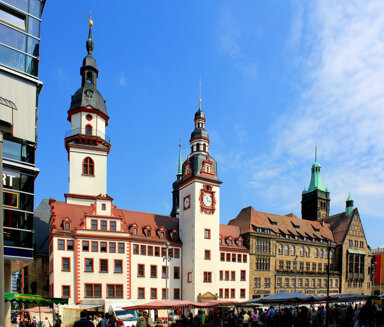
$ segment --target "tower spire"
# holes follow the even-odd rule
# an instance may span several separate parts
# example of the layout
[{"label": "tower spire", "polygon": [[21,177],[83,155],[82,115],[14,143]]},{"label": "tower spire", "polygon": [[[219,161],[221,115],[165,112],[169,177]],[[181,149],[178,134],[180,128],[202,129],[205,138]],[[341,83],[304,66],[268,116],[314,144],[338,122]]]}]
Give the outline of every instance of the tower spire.
[{"label": "tower spire", "polygon": [[315,145],[315,162],[317,162],[317,145]]},{"label": "tower spire", "polygon": [[177,176],[182,175],[182,164],[181,149],[181,144],[179,144],[179,152],[178,167]]},{"label": "tower spire", "polygon": [[200,78],[199,85],[199,110],[201,110],[201,101],[202,103],[201,94],[201,80]]},{"label": "tower spire", "polygon": [[88,39],[86,43],[86,48],[89,56],[92,56],[92,53],[94,49],[94,43],[92,37],[92,32],[93,20],[91,19],[92,13],[93,12],[90,12],[88,24],[89,26],[89,30]]}]

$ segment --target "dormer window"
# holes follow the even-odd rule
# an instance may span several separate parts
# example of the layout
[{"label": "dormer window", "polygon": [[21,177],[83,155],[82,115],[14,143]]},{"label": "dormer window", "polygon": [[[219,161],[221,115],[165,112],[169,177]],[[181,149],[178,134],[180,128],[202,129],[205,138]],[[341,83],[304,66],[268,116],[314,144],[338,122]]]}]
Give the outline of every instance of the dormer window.
[{"label": "dormer window", "polygon": [[137,235],[137,228],[134,228],[133,231],[133,235]]},{"label": "dormer window", "polygon": [[209,173],[210,173],[210,167],[208,166],[206,166],[206,172]]},{"label": "dormer window", "polygon": [[106,209],[106,205],[104,202],[101,206],[101,210],[105,211]]},{"label": "dormer window", "polygon": [[160,236],[163,240],[165,236],[165,235],[166,234],[162,231],[160,234]]},{"label": "dormer window", "polygon": [[231,247],[233,245],[233,241],[231,240],[229,240],[228,243]]},{"label": "dormer window", "polygon": [[238,244],[238,246],[242,246],[242,241],[239,241]]},{"label": "dormer window", "polygon": [[151,235],[151,230],[148,229],[147,232],[147,236],[150,237]]},{"label": "dormer window", "polygon": [[70,230],[70,222],[66,221],[65,223],[64,221],[64,230]]},{"label": "dormer window", "polygon": [[222,239],[220,237],[219,241],[219,245],[222,245]]},{"label": "dormer window", "polygon": [[188,175],[189,173],[189,167],[188,165],[185,169],[185,175]]}]

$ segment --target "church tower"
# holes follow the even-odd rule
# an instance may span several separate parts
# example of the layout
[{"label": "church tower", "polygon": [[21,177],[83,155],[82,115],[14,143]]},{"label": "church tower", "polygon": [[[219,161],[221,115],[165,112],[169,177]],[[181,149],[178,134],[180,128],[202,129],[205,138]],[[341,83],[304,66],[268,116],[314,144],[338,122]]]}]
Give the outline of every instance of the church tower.
[{"label": "church tower", "polygon": [[221,182],[218,178],[216,161],[209,154],[210,141],[205,126],[206,121],[204,113],[201,109],[201,99],[199,99],[199,110],[195,113],[194,122],[195,128],[191,135],[190,142],[190,154],[182,166],[182,176],[179,188],[179,220],[180,237],[183,244],[183,259],[182,268],[184,284],[182,292],[184,300],[198,301],[208,296],[217,298],[219,274],[218,268],[219,264],[219,221],[220,187]]},{"label": "church tower", "polygon": [[89,35],[86,43],[87,55],[83,60],[83,64],[80,70],[81,80],[81,86],[72,97],[70,107],[68,111],[68,120],[71,124],[71,130],[66,133],[65,142],[65,146],[68,153],[69,167],[69,194],[65,194],[67,203],[88,204],[93,203],[96,196],[101,194],[105,195],[107,191],[107,158],[111,145],[108,138],[105,134],[105,129],[108,124],[109,118],[107,112],[105,101],[97,88],[98,69],[96,61],[92,55],[94,48],[94,42],[92,38],[92,30],[93,22],[89,19]]},{"label": "church tower", "polygon": [[310,184],[307,191],[304,189],[302,193],[302,210],[302,218],[309,220],[316,220],[326,218],[329,216],[330,204],[330,193],[328,189],[323,186],[321,175],[321,166],[319,162],[317,162],[317,150],[315,150],[315,161],[311,169],[311,177]]},{"label": "church tower", "polygon": [[181,145],[179,145],[179,152],[178,169],[176,177],[176,181],[172,184],[173,189],[172,193],[173,197],[172,206],[172,210],[170,214],[170,216],[175,217],[179,217],[179,186],[181,182],[182,178],[182,166],[181,149]]}]

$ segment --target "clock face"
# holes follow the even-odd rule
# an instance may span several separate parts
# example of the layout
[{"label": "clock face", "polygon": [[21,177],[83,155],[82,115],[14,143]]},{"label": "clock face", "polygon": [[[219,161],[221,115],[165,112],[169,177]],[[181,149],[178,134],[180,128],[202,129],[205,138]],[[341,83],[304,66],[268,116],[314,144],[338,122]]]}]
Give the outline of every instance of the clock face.
[{"label": "clock face", "polygon": [[205,194],[203,198],[203,202],[205,206],[210,207],[212,204],[212,195],[208,194]]},{"label": "clock face", "polygon": [[190,203],[190,201],[189,197],[186,197],[184,200],[184,208],[188,208]]}]

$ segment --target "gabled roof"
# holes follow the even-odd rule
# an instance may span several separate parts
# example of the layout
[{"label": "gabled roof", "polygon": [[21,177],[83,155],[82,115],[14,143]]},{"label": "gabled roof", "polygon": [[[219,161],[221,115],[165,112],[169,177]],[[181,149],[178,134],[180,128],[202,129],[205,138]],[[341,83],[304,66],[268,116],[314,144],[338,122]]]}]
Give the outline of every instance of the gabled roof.
[{"label": "gabled roof", "polygon": [[333,240],[333,235],[330,226],[319,221],[313,221],[301,219],[297,217],[293,214],[283,215],[274,214],[260,211],[256,211],[253,207],[248,207],[241,210],[237,217],[229,222],[230,225],[235,225],[239,227],[242,235],[251,232],[256,232],[258,228],[270,229],[272,235],[277,234],[282,234],[294,236],[301,238],[305,235],[310,238],[321,239],[328,239]]},{"label": "gabled roof", "polygon": [[[128,210],[115,208],[113,205],[112,210],[112,216],[106,216],[106,218],[118,218],[122,219],[122,231],[128,231],[133,225],[137,225],[137,234],[132,237],[151,239],[160,239],[160,236],[156,232],[162,227],[166,228],[167,233],[165,233],[166,238],[164,239],[174,242],[181,242],[178,238],[172,240],[170,233],[173,230],[179,231],[179,222],[178,218],[150,213]],[[56,230],[60,231],[64,231],[62,227],[62,222],[67,218],[69,218],[71,222],[71,229],[74,230],[74,228],[83,229],[84,225],[83,221],[86,216],[93,214],[94,210],[93,205],[85,206],[84,205],[70,204],[50,199],[51,211],[52,216],[49,223],[56,226]],[[148,226],[153,230],[150,237],[143,233],[143,229]]]},{"label": "gabled roof", "polygon": [[343,243],[348,232],[350,226],[352,222],[356,209],[354,209],[351,213],[350,215],[346,216],[345,212],[340,213],[330,216],[329,217],[324,219],[324,222],[330,225],[332,232],[334,236],[334,239],[337,244],[341,244]]},{"label": "gabled roof", "polygon": [[[224,242],[221,243],[220,247],[236,248],[241,249],[246,249],[240,233],[240,228],[237,226],[220,224],[220,237]],[[232,246],[229,245],[225,240],[231,238],[233,241]],[[240,237],[242,241],[242,246],[238,245],[237,241]]]}]

